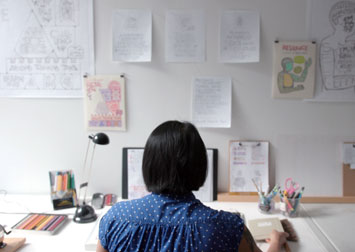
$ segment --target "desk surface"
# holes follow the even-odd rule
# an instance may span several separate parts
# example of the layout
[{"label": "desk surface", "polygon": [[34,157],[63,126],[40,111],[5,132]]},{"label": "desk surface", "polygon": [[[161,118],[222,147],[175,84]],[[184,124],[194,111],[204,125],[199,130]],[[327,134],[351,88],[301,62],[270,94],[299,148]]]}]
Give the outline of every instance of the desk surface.
[{"label": "desk surface", "polygon": [[[27,212],[69,214],[69,220],[57,234],[53,235],[42,235],[34,231],[22,231],[10,233],[9,237],[26,237],[26,244],[18,252],[45,251],[85,251],[85,245],[96,223],[83,224],[79,224],[72,221],[73,214],[76,209],[69,209],[57,211],[53,211],[49,196],[37,195],[11,195],[0,198],[0,224],[11,227],[24,217]],[[314,204],[315,205],[306,205],[305,209],[311,213],[309,214],[305,213],[302,209],[300,217],[290,219],[296,231],[299,238],[299,242],[289,242],[292,251],[350,251],[345,249],[355,247],[353,240],[342,240],[336,241],[333,239],[340,239],[340,233],[336,234],[332,227],[328,228],[328,221],[321,219],[318,221],[324,226],[322,230],[318,225],[312,225],[317,220],[317,209],[322,209],[324,214],[324,208]],[[279,212],[269,215],[261,214],[257,209],[257,203],[225,202],[211,202],[205,204],[212,208],[234,212],[240,212],[244,214],[246,219],[273,217],[285,218]],[[355,204],[352,204],[349,211],[354,215]],[[334,210],[336,212],[329,212],[331,217],[333,213],[335,219],[338,215],[338,212]],[[259,245],[264,250],[269,246],[265,243]],[[96,211],[99,214],[106,210]],[[340,243],[345,243],[345,246],[339,246]],[[347,223],[344,217],[344,219],[342,223]],[[315,218],[307,217],[308,215]],[[340,226],[342,222],[338,222]],[[323,214],[324,218],[327,215]]]},{"label": "desk surface", "polygon": [[354,251],[355,245],[354,233],[355,219],[355,204],[304,204],[303,206],[309,216],[314,224],[324,236],[333,246],[336,250],[334,251]]}]

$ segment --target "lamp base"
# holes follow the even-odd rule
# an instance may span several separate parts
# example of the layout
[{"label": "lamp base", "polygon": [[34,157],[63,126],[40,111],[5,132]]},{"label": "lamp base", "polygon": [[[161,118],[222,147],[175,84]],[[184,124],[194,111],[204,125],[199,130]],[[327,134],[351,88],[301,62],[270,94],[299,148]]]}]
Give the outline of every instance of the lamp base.
[{"label": "lamp base", "polygon": [[97,217],[97,216],[94,210],[91,206],[83,204],[83,205],[77,207],[73,220],[74,222],[81,223],[88,223],[96,221]]}]

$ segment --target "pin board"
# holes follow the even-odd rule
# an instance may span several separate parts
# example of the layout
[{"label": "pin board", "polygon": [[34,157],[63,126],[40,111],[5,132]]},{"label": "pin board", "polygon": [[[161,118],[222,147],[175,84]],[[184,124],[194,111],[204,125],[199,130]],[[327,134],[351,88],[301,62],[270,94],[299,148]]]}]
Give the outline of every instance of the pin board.
[{"label": "pin board", "polygon": [[355,196],[355,142],[351,143],[352,142],[347,142],[343,144],[343,162],[342,166],[343,172],[343,196]]}]

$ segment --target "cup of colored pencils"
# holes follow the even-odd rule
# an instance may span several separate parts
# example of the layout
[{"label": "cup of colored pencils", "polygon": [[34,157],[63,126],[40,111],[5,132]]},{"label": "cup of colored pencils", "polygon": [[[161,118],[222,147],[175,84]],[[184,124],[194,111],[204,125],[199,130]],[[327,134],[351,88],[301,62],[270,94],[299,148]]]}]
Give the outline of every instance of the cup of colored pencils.
[{"label": "cup of colored pencils", "polygon": [[303,194],[304,188],[303,186],[302,188],[299,192],[295,193],[292,194],[294,195],[288,195],[286,191],[279,190],[280,202],[280,209],[283,215],[287,216],[288,217],[297,217],[299,213],[298,211],[298,207]]},{"label": "cup of colored pencils", "polygon": [[252,180],[257,190],[259,196],[258,207],[259,211],[262,213],[267,213],[267,214],[271,213],[274,208],[274,206],[275,204],[273,199],[276,195],[279,188],[279,187],[277,184],[269,193],[267,189],[264,193],[262,190],[261,184],[259,187],[253,178]]}]

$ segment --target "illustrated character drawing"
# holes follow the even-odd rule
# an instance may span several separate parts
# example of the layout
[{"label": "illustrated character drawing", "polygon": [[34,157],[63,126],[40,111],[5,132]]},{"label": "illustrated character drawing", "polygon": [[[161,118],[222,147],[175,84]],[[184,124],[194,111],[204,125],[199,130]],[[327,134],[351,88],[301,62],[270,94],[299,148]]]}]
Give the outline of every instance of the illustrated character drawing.
[{"label": "illustrated character drawing", "polygon": [[[296,91],[303,90],[305,86],[301,84],[295,85],[295,82],[304,82],[306,79],[308,73],[308,69],[312,63],[312,61],[310,57],[304,64],[304,68],[302,72],[302,70],[299,66],[294,69],[294,61],[291,57],[287,57],[282,59],[281,63],[282,69],[283,70],[278,73],[278,86],[280,93],[288,93]],[[300,75],[298,74],[301,73]]]},{"label": "illustrated character drawing", "polygon": [[349,1],[340,1],[333,5],[329,13],[329,21],[333,29],[333,33],[323,39],[320,46],[320,67],[322,79],[323,89],[328,90],[332,90],[353,89],[355,92],[355,48],[354,27],[355,2]]}]

